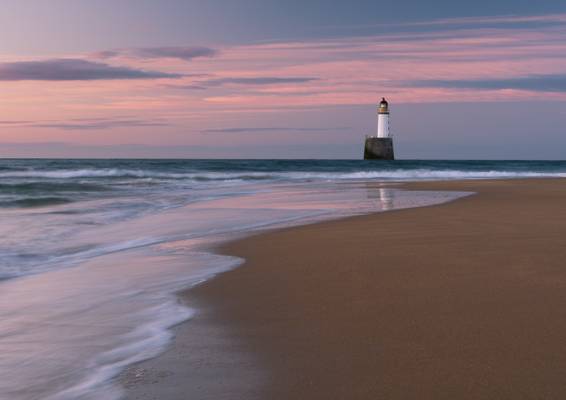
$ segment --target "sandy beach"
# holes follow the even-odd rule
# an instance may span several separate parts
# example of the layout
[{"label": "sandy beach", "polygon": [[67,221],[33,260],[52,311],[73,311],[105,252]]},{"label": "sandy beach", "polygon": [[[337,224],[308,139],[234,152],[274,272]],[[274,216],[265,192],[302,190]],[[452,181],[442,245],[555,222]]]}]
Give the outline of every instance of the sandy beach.
[{"label": "sandy beach", "polygon": [[447,204],[368,215],[267,232],[225,245],[218,251],[245,259],[245,264],[181,295],[183,300],[200,311],[193,319],[177,328],[175,343],[165,354],[129,369],[121,378],[130,399],[560,399],[566,397],[566,181],[558,179],[409,183],[407,189],[471,191],[476,194]]}]

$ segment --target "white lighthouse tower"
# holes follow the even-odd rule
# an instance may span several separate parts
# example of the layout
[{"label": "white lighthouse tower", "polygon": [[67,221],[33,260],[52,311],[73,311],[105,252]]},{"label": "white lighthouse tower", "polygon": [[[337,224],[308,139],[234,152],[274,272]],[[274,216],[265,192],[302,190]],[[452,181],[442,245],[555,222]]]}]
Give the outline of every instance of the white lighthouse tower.
[{"label": "white lighthouse tower", "polygon": [[389,125],[389,109],[388,102],[383,97],[379,105],[378,110],[377,137],[380,138],[390,138]]}]

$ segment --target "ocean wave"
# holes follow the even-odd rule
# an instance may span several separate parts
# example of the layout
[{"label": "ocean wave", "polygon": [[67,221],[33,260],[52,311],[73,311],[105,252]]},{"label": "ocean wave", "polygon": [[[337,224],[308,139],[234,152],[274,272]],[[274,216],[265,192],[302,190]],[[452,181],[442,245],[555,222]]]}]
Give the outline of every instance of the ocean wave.
[{"label": "ocean wave", "polygon": [[81,178],[117,177],[146,177],[155,174],[154,172],[150,171],[134,170],[112,169],[62,169],[60,170],[30,170],[20,171],[0,172],[0,178],[35,178],[58,179]]},{"label": "ocean wave", "polygon": [[[98,309],[102,309],[104,317],[108,318],[108,312],[104,307],[109,295],[114,303],[132,311],[121,317],[121,325],[129,327],[129,332],[117,336],[111,324],[107,325],[107,335],[112,339],[94,344],[90,342],[89,357],[83,361],[87,364],[77,366],[81,374],[74,375],[75,381],[69,380],[70,385],[44,398],[47,400],[65,400],[88,399],[118,400],[123,397],[123,389],[114,381],[123,370],[129,366],[156,356],[164,351],[173,338],[172,327],[191,318],[196,311],[178,302],[175,294],[178,290],[196,286],[216,275],[234,268],[241,264],[243,260],[233,257],[216,255],[208,253],[194,252],[189,255],[185,254],[179,257],[187,258],[193,268],[181,275],[162,275],[159,280],[155,275],[150,279],[137,276],[128,291],[121,286],[113,288],[104,284],[105,300],[101,302],[97,295],[90,299],[91,303],[85,303],[90,297],[83,295],[80,302],[73,303],[73,307],[81,307],[80,312],[65,314],[64,319],[81,314],[80,319],[91,318],[95,321],[99,318]],[[92,287],[102,283],[95,281],[91,284],[91,290],[100,290]],[[80,338],[70,338],[70,342],[80,342]],[[183,259],[183,265],[187,265],[187,261]]]},{"label": "ocean wave", "polygon": [[90,398],[110,400],[118,400],[123,398],[123,389],[115,384],[112,379],[117,377],[125,368],[133,364],[155,357],[164,351],[166,347],[173,338],[173,334],[170,329],[174,326],[191,318],[194,314],[194,310],[180,304],[174,298],[146,311],[151,315],[152,320],[134,330],[128,335],[128,343],[103,353],[91,361],[87,368],[93,372],[74,385],[46,398],[46,400],[73,400],[85,398]]},{"label": "ocean wave", "polygon": [[59,181],[55,182],[41,181],[33,181],[35,182],[9,183],[0,183],[0,194],[10,193],[11,194],[20,194],[42,192],[88,192],[107,191],[112,189],[107,186],[88,183],[72,182],[63,182]]},{"label": "ocean wave", "polygon": [[457,179],[506,178],[539,177],[566,177],[566,172],[532,172],[522,171],[488,170],[480,171],[451,170],[417,169],[412,170],[406,169],[396,169],[398,170],[380,171],[359,171],[339,174],[317,173],[296,174],[295,178],[314,179],[360,180],[365,179],[412,180]]},{"label": "ocean wave", "polygon": [[68,204],[74,201],[68,198],[62,197],[38,197],[34,198],[25,198],[13,200],[0,201],[0,207],[7,208],[15,207],[24,208],[42,207],[49,206]]},{"label": "ocean wave", "polygon": [[237,173],[205,172],[201,173],[195,172],[180,173],[176,172],[161,172],[153,170],[113,169],[81,169],[79,170],[53,170],[49,171],[41,170],[16,171],[8,172],[0,172],[0,178],[33,178],[56,179],[91,178],[150,178],[173,179],[191,179],[197,181],[236,180],[253,180],[272,179],[274,175],[270,174],[250,172],[248,173]]},{"label": "ocean wave", "polygon": [[[363,170],[345,172],[335,171],[275,171],[257,172],[253,171],[231,172],[163,172],[152,170],[116,169],[89,169],[40,171],[36,170],[26,171],[0,172],[0,178],[33,178],[56,179],[91,178],[148,178],[177,180],[182,179],[199,182],[216,181],[251,181],[274,180],[306,180],[321,179],[325,180],[370,179],[447,179],[537,177],[566,177],[566,171],[543,171],[537,172],[521,170],[488,169],[484,170],[432,169],[424,168],[416,169],[404,168],[402,169]],[[103,186],[90,185],[83,183],[76,183],[77,186],[66,186],[59,184],[60,190],[105,190]],[[45,188],[50,189],[46,183],[26,183],[13,185],[14,188],[30,189],[46,184]],[[11,187],[8,185],[0,185],[0,190]]]}]

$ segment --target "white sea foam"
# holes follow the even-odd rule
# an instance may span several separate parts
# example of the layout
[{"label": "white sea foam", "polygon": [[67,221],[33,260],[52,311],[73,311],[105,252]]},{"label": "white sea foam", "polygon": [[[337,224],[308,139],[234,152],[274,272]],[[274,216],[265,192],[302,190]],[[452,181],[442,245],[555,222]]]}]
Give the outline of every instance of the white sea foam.
[{"label": "white sea foam", "polygon": [[189,319],[194,313],[192,309],[182,306],[172,299],[145,311],[149,322],[136,328],[130,333],[124,335],[125,344],[100,354],[90,361],[86,367],[90,372],[85,378],[72,386],[49,396],[44,400],[116,400],[122,397],[122,390],[111,382],[125,367],[156,356],[161,353],[172,339],[173,335],[170,328]]},{"label": "white sea foam", "polygon": [[28,171],[0,172],[0,178],[37,178],[58,179],[81,178],[129,178],[148,179],[152,178],[161,179],[183,179],[193,181],[248,181],[267,180],[282,181],[321,180],[340,180],[381,179],[391,180],[454,179],[509,178],[534,177],[566,177],[566,172],[554,171],[543,171],[539,172],[504,170],[479,170],[435,169],[421,168],[419,169],[401,169],[363,170],[352,172],[304,172],[300,171],[278,172],[189,172],[185,173],[161,172],[150,170],[116,169],[87,169],[55,171],[34,170]]},{"label": "white sea foam", "polygon": [[111,381],[126,366],[160,354],[172,338],[171,327],[190,318],[194,311],[178,303],[174,295],[177,290],[195,285],[238,264],[240,259],[191,251],[178,254],[171,250],[148,249],[111,255],[84,263],[81,268],[63,270],[6,282],[0,295],[0,346],[3,356],[0,362],[0,370],[3,378],[0,382],[0,398],[14,400],[39,398],[49,400],[110,400],[120,398],[120,390]]}]

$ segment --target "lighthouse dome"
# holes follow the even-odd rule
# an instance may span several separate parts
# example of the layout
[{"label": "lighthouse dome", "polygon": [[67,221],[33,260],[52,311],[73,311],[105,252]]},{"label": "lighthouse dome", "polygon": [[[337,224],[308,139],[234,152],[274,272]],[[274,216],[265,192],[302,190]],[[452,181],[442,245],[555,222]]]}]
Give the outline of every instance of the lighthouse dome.
[{"label": "lighthouse dome", "polygon": [[388,104],[388,102],[384,99],[386,98],[382,98],[381,102],[379,104],[378,108],[378,112],[384,114],[389,113]]}]

